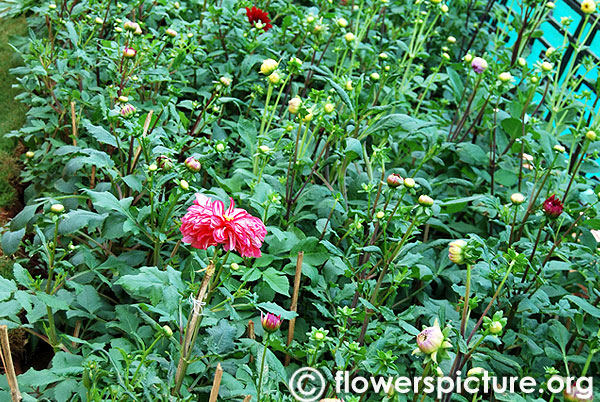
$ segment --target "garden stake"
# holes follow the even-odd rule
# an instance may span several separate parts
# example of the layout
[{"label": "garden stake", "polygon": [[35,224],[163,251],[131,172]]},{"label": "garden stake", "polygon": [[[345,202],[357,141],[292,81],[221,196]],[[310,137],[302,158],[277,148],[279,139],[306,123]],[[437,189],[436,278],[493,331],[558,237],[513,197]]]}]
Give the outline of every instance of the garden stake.
[{"label": "garden stake", "polygon": [[[298,254],[297,259],[295,275],[294,282],[294,287],[290,309],[293,312],[297,312],[297,306],[300,283],[302,270],[302,265],[304,252],[300,251]],[[287,341],[287,346],[289,347],[293,339],[294,335],[296,316],[290,320],[289,325]],[[285,360],[284,366],[288,366],[291,360],[291,356],[287,353]]]},{"label": "garden stake", "polygon": [[213,382],[213,384],[210,395],[209,402],[216,402],[217,400],[218,395],[220,387],[220,385],[223,373],[223,370],[220,363],[218,363],[216,371]]},{"label": "garden stake", "polygon": [[6,325],[0,325],[0,341],[1,347],[0,354],[6,373],[7,379],[11,392],[12,402],[20,402],[22,398],[19,390],[17,378],[15,371],[11,353],[10,344],[8,336],[8,330]]},{"label": "garden stake", "polygon": [[173,396],[178,394],[190,362],[190,358],[192,353],[194,344],[200,325],[202,314],[202,310],[201,306],[205,302],[210,282],[215,270],[214,262],[211,262],[206,269],[205,275],[202,281],[200,289],[196,298],[189,316],[185,334],[185,338],[181,348],[181,354],[175,377],[176,381],[172,392]]}]

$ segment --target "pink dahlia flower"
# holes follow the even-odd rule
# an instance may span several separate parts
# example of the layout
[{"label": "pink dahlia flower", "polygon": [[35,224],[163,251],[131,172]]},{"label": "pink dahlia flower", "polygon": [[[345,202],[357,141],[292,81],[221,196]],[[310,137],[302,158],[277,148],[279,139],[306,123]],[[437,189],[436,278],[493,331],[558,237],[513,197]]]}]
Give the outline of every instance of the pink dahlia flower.
[{"label": "pink dahlia flower", "polygon": [[180,230],[183,236],[182,241],[197,249],[206,249],[211,246],[221,244],[226,251],[234,250],[246,257],[261,257],[260,248],[267,233],[266,228],[261,219],[253,216],[243,209],[235,208],[234,200],[230,197],[230,206],[226,211],[223,202],[218,200],[214,201],[202,194],[196,193],[196,199],[193,205],[189,207],[187,212],[182,219],[182,224]]}]

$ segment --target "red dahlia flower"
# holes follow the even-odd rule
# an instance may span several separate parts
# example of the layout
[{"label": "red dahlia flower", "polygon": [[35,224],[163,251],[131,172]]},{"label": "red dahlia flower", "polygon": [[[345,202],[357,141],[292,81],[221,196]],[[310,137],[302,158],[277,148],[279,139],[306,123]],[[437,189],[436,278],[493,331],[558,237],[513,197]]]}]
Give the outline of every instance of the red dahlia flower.
[{"label": "red dahlia flower", "polygon": [[554,219],[558,217],[563,211],[564,207],[560,200],[553,195],[544,201],[543,206],[544,213],[550,218]]},{"label": "red dahlia flower", "polygon": [[254,26],[258,21],[263,25],[262,27],[265,32],[272,28],[271,21],[269,17],[267,12],[254,6],[251,8],[246,7],[246,12],[248,19],[249,23]]},{"label": "red dahlia flower", "polygon": [[193,205],[189,207],[187,212],[182,219],[182,224],[180,230],[183,236],[182,241],[197,249],[206,249],[211,246],[221,244],[226,251],[234,250],[244,257],[261,257],[260,248],[267,233],[266,228],[261,219],[253,216],[243,209],[235,208],[234,200],[230,197],[230,206],[226,211],[224,205],[220,200],[214,201],[198,192]]}]

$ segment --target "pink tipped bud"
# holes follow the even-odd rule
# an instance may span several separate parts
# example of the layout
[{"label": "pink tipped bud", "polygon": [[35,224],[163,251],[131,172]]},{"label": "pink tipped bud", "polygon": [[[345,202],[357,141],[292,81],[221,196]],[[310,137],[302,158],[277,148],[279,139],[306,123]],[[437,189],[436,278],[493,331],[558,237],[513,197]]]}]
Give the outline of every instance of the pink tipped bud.
[{"label": "pink tipped bud", "polygon": [[165,31],[165,33],[166,35],[173,38],[177,37],[178,33],[174,29],[170,28]]},{"label": "pink tipped bud", "polygon": [[472,68],[475,73],[480,74],[484,72],[488,67],[488,63],[484,59],[479,57],[476,57],[472,60],[471,65]]},{"label": "pink tipped bud", "polygon": [[199,161],[192,157],[188,157],[185,161],[184,163],[185,165],[190,171],[195,172],[199,172],[201,168],[201,164]]},{"label": "pink tipped bud", "polygon": [[135,114],[136,110],[134,106],[128,103],[127,103],[121,108],[120,113],[122,117],[127,119],[131,117]]},{"label": "pink tipped bud", "polygon": [[138,23],[132,21],[128,21],[124,23],[124,26],[125,30],[132,32],[134,32],[138,29],[140,29],[140,27]]},{"label": "pink tipped bud", "polygon": [[132,48],[126,47],[123,51],[123,56],[126,58],[131,59],[135,57],[137,52],[136,51],[136,50]]},{"label": "pink tipped bud", "polygon": [[418,202],[420,205],[429,207],[433,206],[434,202],[434,200],[429,196],[425,195],[421,195],[418,199]]},{"label": "pink tipped bud", "polygon": [[554,195],[553,195],[544,201],[543,206],[543,210],[547,217],[554,219],[561,215],[564,209],[562,202]]},{"label": "pink tipped bud", "polygon": [[442,347],[444,340],[444,336],[438,324],[430,327],[425,328],[417,337],[417,345],[421,352],[427,354],[431,354],[438,351]]},{"label": "pink tipped bud", "polygon": [[264,330],[269,333],[272,333],[278,330],[281,325],[282,321],[281,319],[281,315],[277,316],[271,313],[266,313],[268,314],[264,315],[261,312],[261,322]]}]

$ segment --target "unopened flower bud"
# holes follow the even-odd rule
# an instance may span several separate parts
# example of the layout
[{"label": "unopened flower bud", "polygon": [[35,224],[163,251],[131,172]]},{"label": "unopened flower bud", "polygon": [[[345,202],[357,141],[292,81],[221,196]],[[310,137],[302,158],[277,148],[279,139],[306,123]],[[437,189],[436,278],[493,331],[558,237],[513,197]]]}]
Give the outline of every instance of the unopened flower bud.
[{"label": "unopened flower bud", "polygon": [[344,28],[348,26],[348,21],[344,18],[339,18],[337,21],[337,25],[340,27]]},{"label": "unopened flower bud", "polygon": [[386,181],[389,187],[394,188],[396,188],[403,184],[403,179],[400,175],[396,173],[392,173],[387,177]]},{"label": "unopened flower bud", "polygon": [[553,67],[552,63],[545,61],[541,64],[541,69],[546,72],[548,72],[552,71]]},{"label": "unopened flower bud", "polygon": [[482,73],[488,68],[488,64],[486,60],[480,57],[476,57],[471,61],[471,66],[474,72],[478,74]]},{"label": "unopened flower bud", "polygon": [[500,74],[499,75],[498,77],[501,82],[506,83],[510,82],[512,79],[513,78],[510,72],[504,72]]},{"label": "unopened flower bud", "polygon": [[377,81],[380,79],[380,75],[376,72],[373,72],[370,76],[370,77],[373,81]]},{"label": "unopened flower bud", "polygon": [[351,32],[349,32],[344,35],[344,40],[345,38],[346,42],[351,42],[355,39],[355,35]]},{"label": "unopened flower bud", "polygon": [[137,52],[136,51],[136,50],[132,48],[126,47],[123,51],[123,56],[126,58],[131,59],[135,57]]},{"label": "unopened flower bud", "polygon": [[185,191],[189,190],[189,183],[185,180],[180,180],[179,185],[180,188]]},{"label": "unopened flower bud", "polygon": [[167,325],[164,325],[162,328],[164,335],[169,338],[173,336],[173,332],[171,328]]},{"label": "unopened flower bud", "polygon": [[219,78],[220,83],[226,87],[229,87],[231,85],[232,79],[228,77],[223,76]]},{"label": "unopened flower bud", "polygon": [[589,14],[595,12],[596,8],[596,4],[594,0],[583,0],[581,4],[581,9],[584,13]]},{"label": "unopened flower bud", "polygon": [[425,195],[421,195],[418,199],[418,203],[423,206],[427,206],[429,207],[433,206],[434,202],[434,200],[429,196]]},{"label": "unopened flower bud", "polygon": [[258,147],[258,151],[263,154],[267,154],[272,150],[266,145],[262,145]]},{"label": "unopened flower bud", "polygon": [[276,72],[272,72],[268,77],[269,82],[274,85],[277,85],[280,81],[280,75]]},{"label": "unopened flower bud", "polygon": [[239,270],[240,267],[239,264],[235,263],[232,263],[230,266],[231,269],[235,271]]},{"label": "unopened flower bud", "polygon": [[166,35],[172,38],[174,38],[178,36],[178,32],[171,28],[170,28],[165,31],[165,33]]},{"label": "unopened flower bud", "polygon": [[264,60],[260,68],[261,73],[265,75],[269,75],[273,72],[278,68],[278,62],[274,60],[269,58],[269,59]]},{"label": "unopened flower bud", "polygon": [[335,105],[331,103],[327,103],[324,105],[324,109],[327,114],[331,114],[334,110],[335,109]]},{"label": "unopened flower bud", "polygon": [[555,3],[553,2],[547,2],[546,5],[546,7],[550,9],[554,9],[555,7]]},{"label": "unopened flower bud", "polygon": [[389,59],[388,58],[388,57],[387,53],[383,52],[379,54],[379,58],[383,60]]},{"label": "unopened flower bud", "polygon": [[158,168],[158,166],[157,165],[153,163],[148,166],[148,171],[153,172],[157,170]]},{"label": "unopened flower bud", "polygon": [[587,131],[585,135],[588,140],[591,141],[595,141],[597,137],[597,136],[595,132],[596,131],[591,130]]},{"label": "unopened flower bud", "polygon": [[25,154],[25,156],[29,159],[33,158],[35,155],[33,151],[27,151]]},{"label": "unopened flower bud", "polygon": [[449,7],[445,4],[442,4],[440,8],[443,13],[447,13],[449,11]]},{"label": "unopened flower bud", "polygon": [[118,101],[122,103],[126,103],[129,102],[129,98],[126,96],[122,95],[118,97]]},{"label": "unopened flower bud", "polygon": [[120,113],[122,117],[126,119],[130,118],[135,114],[136,110],[134,106],[128,103],[121,107]]},{"label": "unopened flower bud", "polygon": [[300,97],[297,96],[289,100],[288,105],[288,109],[289,113],[293,114],[297,114],[302,104],[302,101]]},{"label": "unopened flower bud", "polygon": [[95,18],[95,23],[99,25],[102,25],[104,22],[102,18],[98,17]]},{"label": "unopened flower bud", "polygon": [[59,214],[63,212],[65,208],[63,204],[58,203],[56,204],[51,205],[50,210],[51,212],[55,214]]},{"label": "unopened flower bud", "polygon": [[520,205],[521,204],[525,201],[525,197],[523,194],[519,193],[513,193],[510,197],[511,202],[516,205]]},{"label": "unopened flower bud", "polygon": [[545,52],[545,56],[548,57],[549,57],[557,50],[553,47],[549,47]]},{"label": "unopened flower bud", "polygon": [[527,63],[525,58],[521,57],[518,59],[518,63],[521,67],[525,67]]},{"label": "unopened flower bud", "polygon": [[348,82],[347,80],[345,84],[345,88],[348,92],[349,91],[353,90],[352,81],[348,80]]},{"label": "unopened flower bud", "polygon": [[225,145],[222,143],[218,143],[219,144],[216,144],[215,149],[217,152],[221,152],[220,153],[225,151]]},{"label": "unopened flower bud", "polygon": [[262,312],[261,315],[261,323],[264,330],[268,333],[272,333],[278,330],[281,325],[282,321],[281,319],[281,315],[277,316],[271,313],[268,313],[264,316]]},{"label": "unopened flower bud", "polygon": [[554,150],[560,153],[564,153],[566,151],[564,146],[558,144],[553,147]]},{"label": "unopened flower bud", "polygon": [[124,24],[125,31],[126,30],[131,32],[135,32],[139,27],[139,24],[136,23],[131,21],[126,21]]},{"label": "unopened flower bud", "polygon": [[376,215],[376,218],[379,219],[383,219],[385,217],[385,213],[382,211],[378,211]]},{"label": "unopened flower bud", "polygon": [[500,334],[502,331],[503,327],[501,322],[497,321],[492,321],[492,322],[489,327],[489,330],[491,334],[496,335]]},{"label": "unopened flower bud", "polygon": [[463,58],[464,61],[468,63],[469,63],[473,60],[473,56],[470,54],[466,54]]},{"label": "unopened flower bud", "polygon": [[452,43],[452,44],[456,43],[456,38],[454,36],[450,36],[447,38],[447,42]]},{"label": "unopened flower bud", "polygon": [[414,188],[415,186],[415,180],[411,178],[405,178],[403,181],[404,186],[407,188]]},{"label": "unopened flower bud", "polygon": [[201,163],[193,157],[187,157],[184,163],[187,168],[192,172],[199,172],[201,169]]}]

